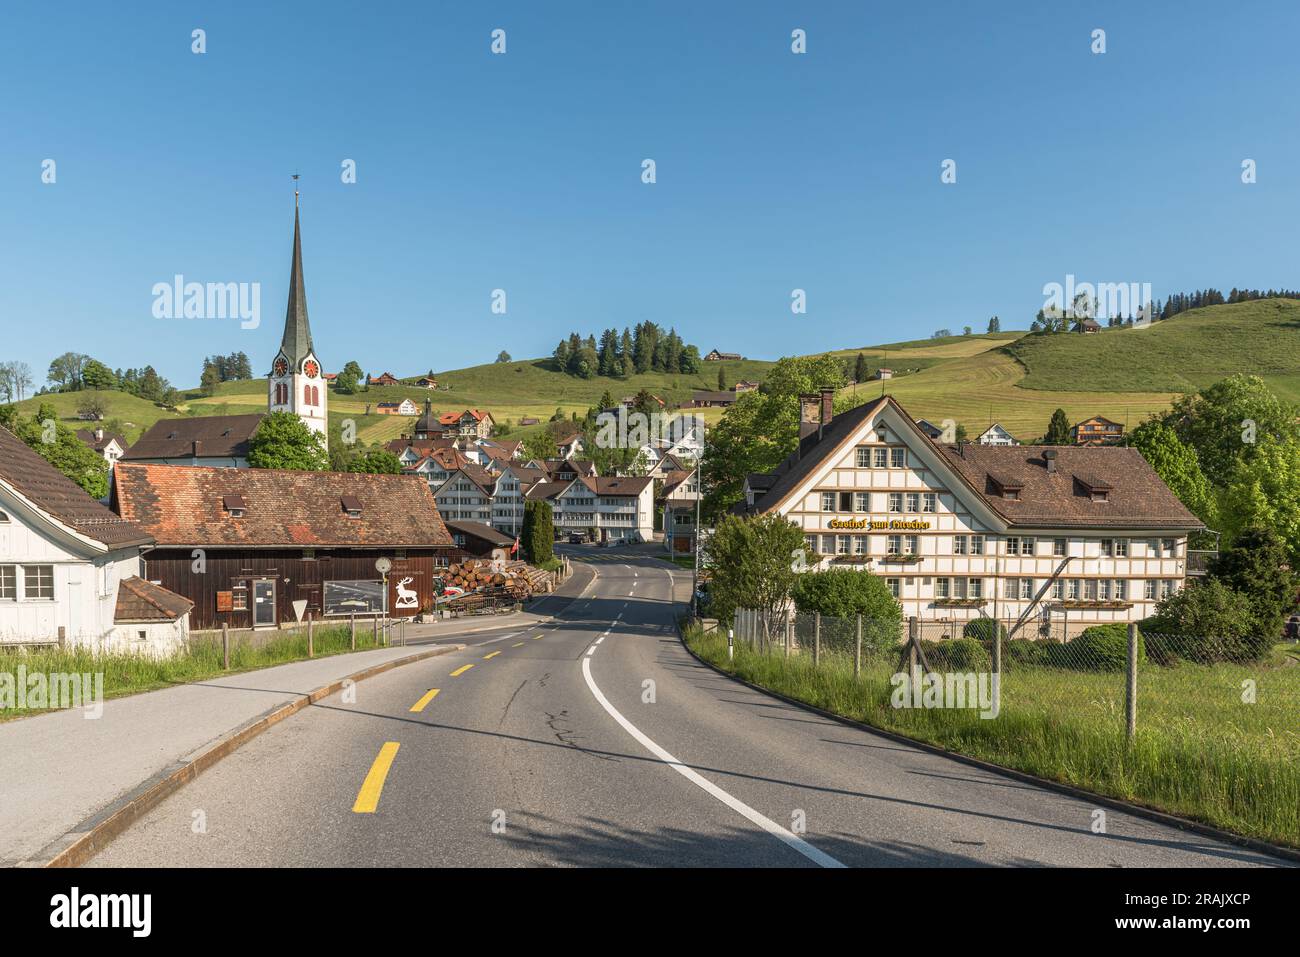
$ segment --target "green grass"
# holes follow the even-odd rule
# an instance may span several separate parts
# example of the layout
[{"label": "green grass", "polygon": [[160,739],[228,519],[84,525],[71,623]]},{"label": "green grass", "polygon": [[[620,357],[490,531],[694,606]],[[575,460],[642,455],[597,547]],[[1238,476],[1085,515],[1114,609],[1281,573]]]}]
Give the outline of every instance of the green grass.
[{"label": "green grass", "polygon": [[[304,629],[275,636],[258,645],[232,642],[230,672],[223,670],[221,641],[219,637],[196,637],[191,639],[188,651],[173,658],[156,660],[125,653],[96,656],[87,650],[42,650],[25,653],[10,651],[0,653],[0,673],[15,674],[19,664],[25,665],[27,673],[104,673],[104,698],[114,698],[307,659],[307,637]],[[346,627],[329,626],[315,629],[313,636],[314,657],[319,658],[350,652],[350,630]],[[358,627],[357,651],[375,647],[373,634]],[[0,721],[29,715],[44,709],[11,709],[0,712]]]},{"label": "green grass", "polygon": [[1008,346],[1008,353],[1025,366],[1026,375],[1018,384],[1024,390],[1187,392],[1198,390],[1234,373],[1254,373],[1292,395],[1300,383],[1300,301],[1275,299],[1221,305],[1189,311],[1145,327],[1105,329],[1094,335],[1063,334],[1025,337]]},{"label": "green grass", "polygon": [[[850,655],[827,652],[815,669],[808,654],[762,654],[737,641],[734,661],[728,662],[725,636],[688,629],[687,642],[704,660],[757,685],[852,719],[1024,772],[1201,821],[1251,837],[1300,848],[1300,736],[1295,715],[1300,704],[1300,670],[1275,662],[1259,666],[1181,664],[1172,668],[1146,665],[1139,674],[1138,732],[1131,745],[1124,740],[1124,675],[1009,666],[1002,683],[1002,709],[997,719],[981,719],[976,711],[897,709],[890,706],[892,661],[872,659],[855,681]],[[1259,681],[1258,702],[1247,706],[1240,701],[1240,681],[1248,677]]]}]

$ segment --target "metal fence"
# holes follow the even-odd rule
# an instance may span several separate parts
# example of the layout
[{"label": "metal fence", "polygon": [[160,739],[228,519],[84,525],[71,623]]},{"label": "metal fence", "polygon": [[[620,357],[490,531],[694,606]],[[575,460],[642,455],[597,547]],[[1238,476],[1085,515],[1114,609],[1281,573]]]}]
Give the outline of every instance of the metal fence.
[{"label": "metal fence", "polygon": [[1144,633],[1135,624],[1117,623],[1073,630],[1036,623],[1016,629],[1017,621],[983,617],[964,621],[908,619],[841,618],[796,612],[767,616],[753,609],[737,610],[731,628],[733,641],[747,652],[789,659],[793,665],[838,671],[841,675],[887,688],[906,674],[914,685],[930,676],[933,682],[990,678],[998,715],[1036,712],[1083,719],[1133,736],[1139,723],[1181,728],[1189,735],[1205,734],[1276,738],[1279,748],[1300,760],[1300,646],[1265,637],[1253,641],[1226,637]]}]

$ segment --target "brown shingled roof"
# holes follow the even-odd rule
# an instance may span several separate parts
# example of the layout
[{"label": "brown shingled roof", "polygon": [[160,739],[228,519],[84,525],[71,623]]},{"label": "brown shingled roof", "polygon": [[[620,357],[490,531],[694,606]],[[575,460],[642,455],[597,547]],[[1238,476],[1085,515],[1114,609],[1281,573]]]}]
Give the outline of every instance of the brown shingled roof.
[{"label": "brown shingled roof", "polygon": [[[299,547],[438,547],[452,544],[427,482],[417,476],[272,470],[118,463],[115,480],[114,503],[120,514],[153,535],[160,546]],[[241,495],[246,506],[242,517],[233,517],[223,505],[226,496]],[[354,496],[362,506],[358,517],[349,517],[342,505],[344,496]]]},{"label": "brown shingled roof", "polygon": [[249,451],[249,440],[264,418],[262,413],[236,415],[204,416],[180,419],[161,419],[149,428],[125,454],[120,461],[136,461],[144,459],[186,458],[194,454],[194,443],[199,442],[197,454],[206,457],[231,458],[246,458]]},{"label": "brown shingled roof", "polygon": [[[1203,524],[1184,506],[1135,448],[1115,446],[1057,446],[1056,472],[1047,472],[1042,446],[991,446],[967,444],[963,453],[953,446],[940,446],[949,464],[963,476],[998,514],[1013,525],[1112,527],[1200,528]],[[1020,485],[1018,499],[1000,498],[991,485],[998,481]],[[1088,487],[1110,490],[1106,502],[1094,502]]]},{"label": "brown shingled roof", "polygon": [[115,623],[174,621],[188,614],[194,602],[159,585],[135,576],[120,580],[114,618]]},{"label": "brown shingled roof", "polygon": [[90,496],[12,433],[0,426],[0,480],[12,486],[17,493],[57,521],[72,528],[80,534],[111,548],[150,544],[153,540],[144,531],[115,514]]}]

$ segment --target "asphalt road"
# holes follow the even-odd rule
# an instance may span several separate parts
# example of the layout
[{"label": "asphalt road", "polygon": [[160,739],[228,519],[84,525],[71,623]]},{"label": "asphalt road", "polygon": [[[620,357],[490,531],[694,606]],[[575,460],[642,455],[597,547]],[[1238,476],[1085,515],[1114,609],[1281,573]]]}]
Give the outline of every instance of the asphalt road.
[{"label": "asphalt road", "polygon": [[690,591],[689,576],[641,553],[588,551],[598,576],[552,623],[518,632],[494,630],[466,635],[466,650],[400,668],[356,685],[354,702],[336,695],[277,725],[176,793],[105,849],[90,866],[953,866],[1011,865],[1150,866],[1224,866],[1281,863],[1261,854],[1110,810],[1105,834],[1092,833],[1093,805],[840,725],[745,688],[696,663],[677,642],[673,623]]}]

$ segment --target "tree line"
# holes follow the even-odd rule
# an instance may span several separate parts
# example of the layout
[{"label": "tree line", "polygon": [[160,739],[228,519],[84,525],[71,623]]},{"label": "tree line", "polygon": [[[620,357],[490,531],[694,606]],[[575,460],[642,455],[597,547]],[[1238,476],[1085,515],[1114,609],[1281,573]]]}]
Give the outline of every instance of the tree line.
[{"label": "tree line", "polygon": [[552,357],[554,370],[585,379],[598,376],[624,378],[648,372],[679,373],[692,374],[699,371],[701,361],[698,347],[684,342],[674,329],[665,330],[653,321],[645,321],[632,328],[625,327],[621,334],[612,328],[603,331],[598,341],[594,334],[584,338],[576,332],[557,344]]}]

